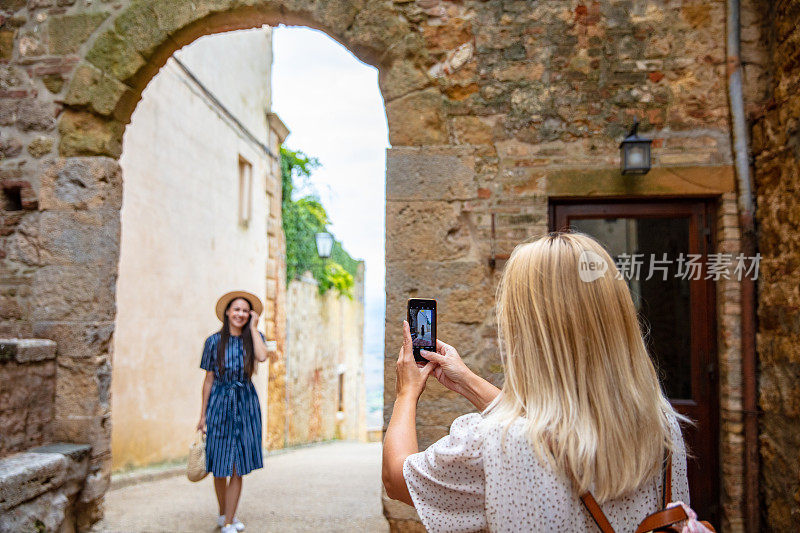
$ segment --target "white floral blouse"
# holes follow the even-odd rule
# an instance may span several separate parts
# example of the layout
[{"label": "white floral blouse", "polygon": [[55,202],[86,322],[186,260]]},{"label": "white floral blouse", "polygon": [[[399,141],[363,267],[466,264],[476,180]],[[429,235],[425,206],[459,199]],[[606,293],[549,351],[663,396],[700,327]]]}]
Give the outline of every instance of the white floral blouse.
[{"label": "white floral blouse", "polygon": [[[581,503],[569,480],[535,456],[522,431],[522,418],[514,423],[506,436],[505,449],[501,448],[502,426],[485,421],[480,413],[472,413],[457,418],[451,426],[450,433],[422,452],[410,455],[404,462],[403,473],[416,510],[428,532],[508,531],[595,532],[599,530]],[[660,508],[661,476],[657,476],[629,495],[600,504],[614,529],[619,532],[634,531],[643,518]],[[673,494],[669,500],[689,503],[685,448],[680,449],[673,457]],[[680,436],[680,429],[676,420],[672,420],[673,435]]]}]

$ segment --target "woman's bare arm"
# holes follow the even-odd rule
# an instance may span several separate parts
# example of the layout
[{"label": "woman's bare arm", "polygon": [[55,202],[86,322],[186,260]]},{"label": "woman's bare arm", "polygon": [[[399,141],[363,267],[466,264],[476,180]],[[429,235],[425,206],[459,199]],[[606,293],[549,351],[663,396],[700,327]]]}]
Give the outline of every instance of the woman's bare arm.
[{"label": "woman's bare arm", "polygon": [[214,380],[214,371],[206,371],[206,375],[203,383],[202,392],[202,403],[200,419],[197,428],[198,430],[205,431],[206,419],[206,412],[211,390]]},{"label": "woman's bare arm", "polygon": [[384,437],[383,452],[382,479],[388,496],[392,498],[413,506],[413,502],[403,475],[403,464],[408,456],[418,452],[418,444],[416,432],[416,419],[417,397],[405,395],[396,399],[392,415]]},{"label": "woman's bare arm", "polygon": [[263,362],[267,360],[268,354],[266,345],[257,329],[253,328],[251,332],[253,340],[254,354],[255,359],[259,362]]},{"label": "woman's bare arm", "polygon": [[407,457],[419,451],[416,430],[416,413],[417,403],[427,380],[435,365],[428,362],[423,368],[418,365],[413,357],[412,342],[408,323],[403,321],[403,345],[399,353],[396,376],[396,399],[392,415],[384,437],[383,450],[382,478],[387,494],[391,498],[413,505],[403,473],[403,465]]}]

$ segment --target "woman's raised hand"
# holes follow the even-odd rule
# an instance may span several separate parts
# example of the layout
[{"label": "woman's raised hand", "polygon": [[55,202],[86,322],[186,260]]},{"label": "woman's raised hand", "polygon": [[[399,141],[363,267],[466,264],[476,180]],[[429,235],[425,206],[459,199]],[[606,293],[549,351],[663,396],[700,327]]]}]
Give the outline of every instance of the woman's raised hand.
[{"label": "woman's raised hand", "polygon": [[403,320],[403,344],[400,350],[397,363],[396,380],[396,397],[398,398],[404,395],[408,395],[418,399],[424,389],[426,381],[436,365],[430,362],[422,366],[414,360],[412,341],[408,322]]},{"label": "woman's raised hand", "polygon": [[436,367],[433,372],[437,380],[444,386],[449,389],[462,395],[466,394],[466,388],[468,379],[474,375],[471,370],[467,367],[454,347],[437,339],[437,352],[432,352],[425,350],[420,350],[420,354],[429,361],[436,363]]}]

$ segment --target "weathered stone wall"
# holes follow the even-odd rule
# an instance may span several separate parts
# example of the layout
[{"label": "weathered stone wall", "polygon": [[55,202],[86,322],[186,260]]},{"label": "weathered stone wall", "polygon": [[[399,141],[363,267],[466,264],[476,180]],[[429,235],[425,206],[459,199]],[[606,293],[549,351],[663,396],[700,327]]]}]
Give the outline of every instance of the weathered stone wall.
[{"label": "weathered stone wall", "polygon": [[119,211],[121,200],[121,175],[118,163],[109,157],[48,159],[39,173],[28,175],[29,170],[39,168],[39,163],[9,162],[24,169],[26,177],[38,185],[38,212],[26,212],[16,229],[5,236],[2,249],[9,252],[2,264],[3,279],[20,281],[8,289],[13,305],[22,312],[12,319],[3,321],[3,329],[25,337],[35,336],[56,341],[55,413],[49,430],[54,441],[91,444],[86,491],[88,498],[81,506],[76,520],[79,525],[85,526],[97,520],[102,514],[101,502],[110,475],[110,345],[114,319],[116,270],[119,246]]},{"label": "weathered stone wall", "polygon": [[[459,5],[433,2],[420,27],[435,63],[430,70],[445,100],[438,113],[422,115],[414,110],[439,97],[434,90],[421,91],[387,103],[392,147],[387,156],[387,316],[385,383],[386,422],[392,410],[395,356],[407,296],[431,296],[439,299],[439,336],[462,350],[466,363],[499,386],[503,381],[492,310],[499,271],[490,268],[488,258],[508,256],[516,242],[546,231],[548,197],[600,197],[707,196],[720,198],[717,225],[720,251],[735,252],[739,246],[735,210],[725,86],[724,2],[589,2],[489,2]],[[722,283],[717,289],[720,323],[720,373],[728,380],[721,385],[721,403],[740,416],[738,368],[738,311],[733,303],[735,290]],[[418,416],[420,447],[444,435],[452,419],[472,406],[434,383],[422,396]],[[636,115],[653,142],[653,170],[645,177],[623,178],[618,171],[618,143]],[[728,524],[742,524],[736,477],[722,498]],[[395,530],[416,530],[413,514],[399,505],[386,503],[387,514]],[[741,449],[728,445],[723,454],[730,473],[741,472]],[[722,442],[741,444],[741,425],[723,424]],[[398,124],[405,132],[416,126],[415,142],[391,129]],[[393,90],[392,68],[384,78],[386,91]],[[437,145],[410,149],[397,144]]]},{"label": "weathered stone wall", "polygon": [[[260,0],[255,2],[142,0],[87,4],[69,1],[6,4],[1,33],[0,124],[9,156],[0,163],[1,177],[22,192],[6,203],[28,209],[2,239],[10,244],[3,262],[2,295],[14,304],[2,324],[3,330],[29,334],[43,321],[74,332],[58,360],[67,370],[56,391],[76,414],[67,425],[56,413],[56,429],[98,445],[91,465],[99,472],[105,465],[107,341],[113,330],[113,290],[117,261],[119,180],[112,159],[119,156],[122,133],[143,88],[174,50],[204,34],[282,22],[308,25],[326,31],[363,60],[379,67],[392,147],[387,154],[387,293],[385,422],[393,402],[395,357],[407,296],[433,296],[440,300],[440,336],[458,346],[473,369],[497,383],[502,383],[492,306],[499,269],[490,268],[490,257],[500,260],[522,239],[546,229],[548,198],[568,196],[610,196],[634,198],[693,195],[721,198],[728,207],[733,186],[726,93],[723,2],[635,0],[582,2],[574,0],[542,2],[499,0],[451,2],[437,0],[391,1]],[[422,447],[446,433],[451,420],[471,406],[434,385],[422,396],[419,418]],[[622,177],[618,170],[618,143],[636,115],[644,133],[654,137],[654,168],[647,176]],[[55,176],[62,176],[57,193],[70,200],[42,234],[41,208]],[[729,340],[719,371],[730,378],[731,405],[735,406],[735,369],[722,366],[738,362],[734,341]],[[47,254],[61,228],[83,228],[75,243]],[[413,513],[387,510],[394,527],[413,527]],[[735,309],[718,287],[718,303],[731,318],[722,327],[736,329]],[[723,424],[721,442],[735,442],[741,428]],[[740,512],[732,492],[723,494],[723,506],[732,513]],[[69,366],[70,352],[81,345],[88,356]],[[100,498],[82,520],[91,522],[100,512]],[[270,396],[279,390],[280,377],[271,378]],[[735,222],[729,218],[727,234],[735,233]],[[723,338],[732,339],[736,331],[722,330]],[[94,191],[108,195],[98,205]],[[729,460],[741,463],[734,450]]]},{"label": "weathered stone wall", "polygon": [[52,341],[32,339],[0,339],[0,429],[0,458],[12,453],[22,451],[51,442],[55,392],[55,357],[56,345]]},{"label": "weathered stone wall", "polygon": [[797,452],[800,447],[800,352],[797,347],[800,339],[800,171],[800,6],[797,2],[781,0],[761,3],[762,25],[767,61],[763,62],[770,75],[765,106],[756,98],[751,113],[753,150],[758,211],[758,247],[762,257],[758,293],[758,324],[757,347],[760,365],[760,431],[761,483],[764,524],[769,531],[791,531],[800,529],[800,465]]},{"label": "weathered stone wall", "polygon": [[[311,277],[290,281],[287,292],[286,381],[286,413],[285,440],[286,446],[336,438],[366,440],[366,404],[363,365],[364,302],[363,297],[363,272],[357,280],[352,300],[333,291],[320,296],[317,282]],[[343,410],[339,410],[339,372],[343,373]]]}]

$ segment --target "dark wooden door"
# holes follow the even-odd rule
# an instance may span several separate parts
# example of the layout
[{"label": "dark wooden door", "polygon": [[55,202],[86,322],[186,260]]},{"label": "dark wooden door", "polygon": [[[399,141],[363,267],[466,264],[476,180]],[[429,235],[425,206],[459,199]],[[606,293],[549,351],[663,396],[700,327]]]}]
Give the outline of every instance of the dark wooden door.
[{"label": "dark wooden door", "polygon": [[[625,277],[640,316],[650,329],[645,338],[667,395],[676,410],[695,421],[696,427],[684,427],[684,435],[690,455],[688,471],[692,506],[700,516],[719,526],[718,389],[715,325],[714,281],[707,278],[707,255],[713,251],[713,206],[710,201],[698,200],[620,201],[550,201],[550,230],[569,228],[591,235],[604,245],[616,263],[626,265]],[[636,274],[634,254],[639,254],[640,271]],[[650,264],[659,268],[651,271]]]}]

